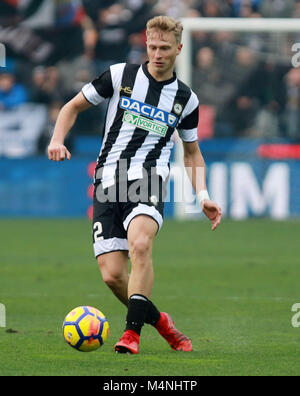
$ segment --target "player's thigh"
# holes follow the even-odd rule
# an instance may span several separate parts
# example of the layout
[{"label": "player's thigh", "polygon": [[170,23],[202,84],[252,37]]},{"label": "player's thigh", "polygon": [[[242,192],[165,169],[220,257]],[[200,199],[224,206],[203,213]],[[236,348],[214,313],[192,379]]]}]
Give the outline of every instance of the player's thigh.
[{"label": "player's thigh", "polygon": [[129,248],[130,255],[135,253],[140,254],[146,254],[150,251],[152,251],[152,247],[154,240],[159,228],[159,226],[155,220],[151,217],[147,215],[140,214],[133,218],[129,224],[127,233]]}]

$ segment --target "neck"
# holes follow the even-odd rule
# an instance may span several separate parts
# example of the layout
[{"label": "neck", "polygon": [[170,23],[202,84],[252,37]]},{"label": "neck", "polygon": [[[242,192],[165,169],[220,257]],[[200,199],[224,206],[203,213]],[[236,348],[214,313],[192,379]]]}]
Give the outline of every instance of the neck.
[{"label": "neck", "polygon": [[171,79],[173,76],[174,70],[173,68],[163,72],[159,72],[152,68],[150,63],[147,64],[148,71],[155,80],[159,82],[165,81]]}]

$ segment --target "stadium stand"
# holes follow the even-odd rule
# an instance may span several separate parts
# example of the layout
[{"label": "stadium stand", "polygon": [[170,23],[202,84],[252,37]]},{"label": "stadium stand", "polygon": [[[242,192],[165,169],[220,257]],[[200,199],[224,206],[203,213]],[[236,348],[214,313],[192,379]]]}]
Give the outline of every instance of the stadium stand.
[{"label": "stadium stand", "polygon": [[[145,22],[153,15],[165,14],[177,17],[300,17],[300,2],[295,0],[188,0],[184,2],[177,0],[123,0],[119,1],[77,0],[60,1],[54,0],[3,0],[0,4],[0,41],[7,48],[7,69],[1,68],[0,89],[1,135],[8,136],[2,131],[12,109],[21,107],[22,113],[34,110],[39,115],[35,134],[36,144],[28,149],[28,156],[39,152],[45,145],[45,137],[49,135],[49,130],[55,121],[56,110],[80,90],[85,83],[103,71],[111,64],[125,61],[139,63],[145,61]],[[286,49],[289,41],[285,44],[258,34],[242,34],[238,36],[231,33],[211,33],[199,32],[194,34],[193,41],[194,54],[193,59],[194,76],[193,87],[199,96],[201,105],[201,138],[222,137],[285,137],[299,141],[300,71],[292,67]],[[80,116],[74,130],[74,135],[98,135],[104,119],[104,111],[92,109]],[[0,155],[5,155],[5,139],[1,138],[2,149]],[[13,150],[9,151],[25,155],[26,150]],[[9,145],[13,142],[8,139]]]}]

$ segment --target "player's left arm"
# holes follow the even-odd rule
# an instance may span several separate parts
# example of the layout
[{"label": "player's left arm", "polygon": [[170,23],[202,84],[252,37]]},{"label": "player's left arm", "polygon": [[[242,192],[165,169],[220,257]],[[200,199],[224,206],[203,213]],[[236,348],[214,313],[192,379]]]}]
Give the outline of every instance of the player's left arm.
[{"label": "player's left arm", "polygon": [[221,221],[222,215],[221,209],[218,204],[210,200],[207,190],[206,183],[206,169],[205,162],[199,147],[198,141],[188,142],[183,141],[184,155],[184,163],[187,173],[201,205],[204,213],[209,219],[212,223],[212,230],[214,231],[219,225]]}]

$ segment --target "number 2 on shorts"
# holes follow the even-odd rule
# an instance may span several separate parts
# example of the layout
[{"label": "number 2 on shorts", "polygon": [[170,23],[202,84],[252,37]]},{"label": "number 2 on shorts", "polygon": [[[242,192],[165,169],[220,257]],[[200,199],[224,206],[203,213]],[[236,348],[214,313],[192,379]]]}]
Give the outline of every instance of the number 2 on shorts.
[{"label": "number 2 on shorts", "polygon": [[96,242],[104,239],[103,235],[102,237],[103,230],[101,222],[96,222],[93,227],[94,233],[94,241]]}]

